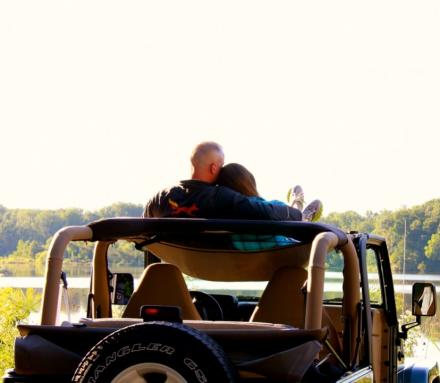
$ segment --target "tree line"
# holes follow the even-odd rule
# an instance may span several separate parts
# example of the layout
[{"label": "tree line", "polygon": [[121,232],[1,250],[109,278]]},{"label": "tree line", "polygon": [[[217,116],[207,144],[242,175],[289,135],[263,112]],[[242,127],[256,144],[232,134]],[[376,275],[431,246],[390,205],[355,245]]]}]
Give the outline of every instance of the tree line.
[{"label": "tree line", "polygon": [[[440,199],[434,199],[423,204],[409,208],[402,208],[394,211],[368,212],[364,215],[351,211],[339,213],[332,213],[322,218],[323,222],[334,225],[346,231],[370,232],[386,238],[394,271],[402,271],[403,263],[404,245],[406,249],[405,270],[409,273],[435,273],[440,272]],[[125,216],[140,217],[144,206],[127,203],[116,203],[112,205],[96,211],[84,211],[80,209],[41,210],[23,209],[8,209],[0,205],[0,260],[26,257],[28,259],[42,260],[54,233],[62,227],[70,225],[82,225],[98,219]],[[69,248],[64,258],[74,260],[89,260],[92,255],[92,247],[81,244],[73,244]],[[129,265],[134,265],[133,251],[124,245],[117,245],[113,250],[116,254],[116,259]]]},{"label": "tree line", "polygon": [[434,199],[423,204],[408,208],[403,208],[393,211],[383,211],[379,213],[367,212],[364,216],[352,211],[340,213],[332,213],[323,218],[324,222],[335,225],[344,230],[373,233],[386,238],[393,270],[397,272],[402,272],[405,253],[405,269],[407,273],[440,273],[440,199]]},{"label": "tree line", "polygon": [[[141,217],[144,206],[128,203],[116,203],[96,211],[85,211],[77,208],[50,210],[26,209],[8,209],[0,205],[0,260],[18,261],[33,260],[38,263],[44,263],[47,250],[54,234],[63,227],[68,226],[83,225],[99,219],[118,217]],[[73,242],[68,246],[64,259],[74,261],[87,261],[92,258],[93,250],[93,244],[80,242]],[[139,264],[139,257],[134,257],[134,250],[125,243],[118,243],[110,249],[113,253],[112,259],[119,263],[124,263],[128,266],[135,266]]]}]

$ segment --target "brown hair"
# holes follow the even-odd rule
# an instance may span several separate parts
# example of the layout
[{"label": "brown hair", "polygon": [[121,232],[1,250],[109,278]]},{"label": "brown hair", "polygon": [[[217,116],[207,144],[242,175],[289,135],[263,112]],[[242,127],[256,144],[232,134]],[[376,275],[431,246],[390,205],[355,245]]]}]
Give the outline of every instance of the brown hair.
[{"label": "brown hair", "polygon": [[260,196],[257,190],[255,178],[251,172],[246,168],[244,166],[237,163],[231,163],[224,166],[221,170],[217,179],[217,182],[219,185],[228,187],[238,192],[247,196]]}]

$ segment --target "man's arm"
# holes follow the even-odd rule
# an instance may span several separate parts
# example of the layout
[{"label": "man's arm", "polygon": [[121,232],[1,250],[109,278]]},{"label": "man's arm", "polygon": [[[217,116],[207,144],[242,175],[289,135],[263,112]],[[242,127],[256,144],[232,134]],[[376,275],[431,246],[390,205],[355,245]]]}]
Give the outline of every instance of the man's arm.
[{"label": "man's arm", "polygon": [[219,211],[224,218],[249,219],[280,220],[285,220],[302,221],[302,215],[301,211],[286,204],[274,203],[267,201],[245,196],[230,189],[225,187],[218,187],[217,196],[213,202],[219,205]]},{"label": "man's arm", "polygon": [[297,209],[291,207],[285,204],[273,203],[260,199],[252,197],[248,197],[229,188],[220,186],[205,188],[189,194],[183,193],[181,189],[173,190],[167,190],[160,192],[150,199],[146,205],[143,213],[143,217],[162,217],[173,216],[168,201],[172,192],[172,197],[180,206],[187,207],[194,205],[197,207],[196,212],[188,217],[209,218],[271,220],[291,220],[298,221],[302,220],[302,213]]}]

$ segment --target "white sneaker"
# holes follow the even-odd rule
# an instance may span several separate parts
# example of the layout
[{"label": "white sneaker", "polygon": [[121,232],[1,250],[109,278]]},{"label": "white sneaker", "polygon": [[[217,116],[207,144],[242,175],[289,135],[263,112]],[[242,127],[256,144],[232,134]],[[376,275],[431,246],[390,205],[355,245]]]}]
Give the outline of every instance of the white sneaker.
[{"label": "white sneaker", "polygon": [[303,211],[303,221],[314,222],[318,221],[322,215],[323,211],[323,205],[321,201],[316,199],[317,200],[313,200],[310,204],[309,203]]},{"label": "white sneaker", "polygon": [[301,211],[303,210],[304,206],[304,193],[302,187],[299,185],[297,185],[290,189],[289,189],[287,197],[288,202],[292,207],[296,208]]}]

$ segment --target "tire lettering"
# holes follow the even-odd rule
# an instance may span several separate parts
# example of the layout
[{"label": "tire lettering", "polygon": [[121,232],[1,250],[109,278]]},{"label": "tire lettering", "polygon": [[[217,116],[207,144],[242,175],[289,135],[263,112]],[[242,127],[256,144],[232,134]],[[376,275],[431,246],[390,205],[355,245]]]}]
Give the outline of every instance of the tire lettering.
[{"label": "tire lettering", "polygon": [[[135,352],[146,351],[157,351],[168,355],[172,355],[175,351],[173,347],[166,345],[158,343],[150,343],[146,346],[144,346],[140,343],[136,343],[131,346],[125,346],[114,352],[108,355],[105,359],[104,365],[99,365],[94,369],[93,374],[87,381],[87,383],[95,383],[103,371],[118,359]],[[193,371],[195,370],[196,377],[200,383],[205,383],[206,379],[202,371],[198,369],[196,370],[197,366],[191,359],[187,358],[185,360],[185,364]],[[99,358],[99,352],[93,352],[88,358],[89,361],[94,362]]]},{"label": "tire lettering", "polygon": [[163,353],[166,353],[168,355],[172,355],[174,353],[175,349],[169,346],[165,345],[163,345],[160,349],[159,351]]},{"label": "tire lettering", "polygon": [[126,346],[122,348],[117,352],[118,357],[122,357],[130,353],[130,347],[128,346]]},{"label": "tire lettering", "polygon": [[139,344],[134,344],[131,351],[134,352],[142,351],[146,350],[146,347],[142,346],[142,344],[138,343]]},{"label": "tire lettering", "polygon": [[184,364],[191,370],[195,370],[197,368],[197,364],[192,360],[189,358],[185,358],[184,360]]},{"label": "tire lettering", "polygon": [[150,343],[149,345],[148,343],[147,350],[152,351],[158,351],[161,345],[162,344],[154,343]]},{"label": "tire lettering", "polygon": [[206,383],[207,381],[207,379],[205,375],[201,369],[197,369],[195,372],[196,377],[199,382],[202,383]]},{"label": "tire lettering", "polygon": [[113,352],[111,355],[106,358],[105,363],[106,366],[109,366],[112,362],[116,361],[117,357],[116,352]]},{"label": "tire lettering", "polygon": [[98,379],[99,375],[105,370],[105,366],[99,365],[98,365],[94,371],[94,378],[95,380]]},{"label": "tire lettering", "polygon": [[203,372],[193,360],[189,358],[185,358],[184,360],[184,364],[192,371],[194,371],[194,373],[197,379],[200,383],[206,383],[207,381],[207,379],[204,373]]}]

